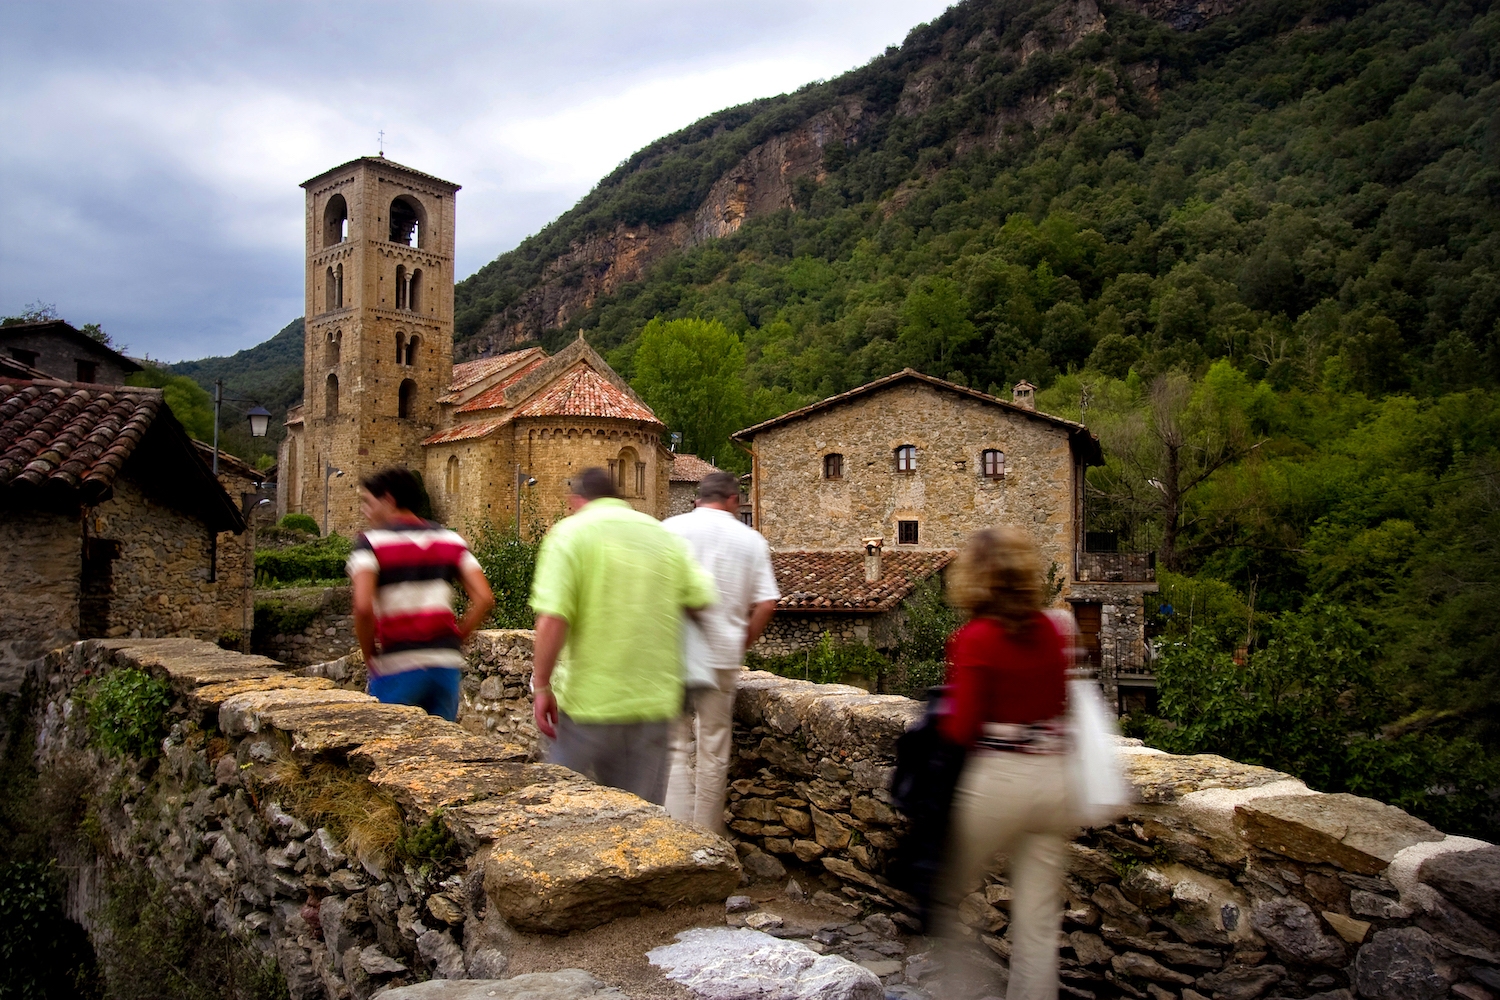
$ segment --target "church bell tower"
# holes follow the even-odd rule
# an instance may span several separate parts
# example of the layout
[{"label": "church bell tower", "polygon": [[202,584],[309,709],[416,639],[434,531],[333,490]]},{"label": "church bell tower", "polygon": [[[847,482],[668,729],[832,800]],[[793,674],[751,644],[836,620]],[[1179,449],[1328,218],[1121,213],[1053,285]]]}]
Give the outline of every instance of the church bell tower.
[{"label": "church bell tower", "polygon": [[385,466],[402,465],[420,471],[424,465],[420,442],[435,430],[439,417],[438,397],[449,390],[452,372],[455,196],[459,186],[379,157],[361,157],[304,182],[306,196],[305,354],[302,423],[296,464],[298,508],[322,522],[326,502],[328,529],[349,536],[362,529],[357,492],[360,477]]}]

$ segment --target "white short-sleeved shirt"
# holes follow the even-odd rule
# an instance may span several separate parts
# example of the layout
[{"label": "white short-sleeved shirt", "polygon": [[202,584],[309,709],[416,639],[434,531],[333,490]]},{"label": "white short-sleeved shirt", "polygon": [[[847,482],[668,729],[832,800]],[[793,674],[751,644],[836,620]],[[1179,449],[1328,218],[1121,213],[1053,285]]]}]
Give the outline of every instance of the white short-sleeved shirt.
[{"label": "white short-sleeved shirt", "polygon": [[685,539],[698,562],[714,579],[720,595],[719,603],[699,611],[694,619],[690,618],[684,631],[684,661],[685,681],[688,686],[717,686],[715,670],[740,668],[743,662],[744,642],[751,607],[761,601],[778,599],[780,595],[773,572],[769,545],[761,534],[741,522],[734,514],[714,508],[700,507],[689,513],[672,517],[663,522],[664,527]]}]

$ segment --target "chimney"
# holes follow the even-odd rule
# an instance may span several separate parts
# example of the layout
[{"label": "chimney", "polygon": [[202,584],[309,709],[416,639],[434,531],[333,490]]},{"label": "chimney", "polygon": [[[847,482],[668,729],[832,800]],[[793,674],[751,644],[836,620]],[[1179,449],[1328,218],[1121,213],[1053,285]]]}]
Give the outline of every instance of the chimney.
[{"label": "chimney", "polygon": [[874,583],[880,580],[882,571],[882,557],[883,537],[862,538],[865,554],[864,561],[866,583]]},{"label": "chimney", "polygon": [[1035,410],[1035,404],[1034,395],[1036,387],[1028,381],[1022,380],[1013,387],[1013,404],[1029,410]]}]

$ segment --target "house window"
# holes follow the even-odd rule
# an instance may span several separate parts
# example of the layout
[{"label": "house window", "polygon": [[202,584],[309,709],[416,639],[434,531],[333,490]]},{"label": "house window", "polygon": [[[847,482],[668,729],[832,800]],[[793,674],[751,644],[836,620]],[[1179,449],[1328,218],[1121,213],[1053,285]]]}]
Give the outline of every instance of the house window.
[{"label": "house window", "polygon": [[842,454],[831,453],[824,456],[823,463],[823,474],[825,479],[835,480],[843,478],[844,458]]},{"label": "house window", "polygon": [[916,471],[915,457],[916,453],[915,445],[903,445],[895,448],[895,471],[902,473],[912,473]]},{"label": "house window", "polygon": [[76,360],[77,382],[86,383],[92,383],[97,381],[97,362],[89,360]]},{"label": "house window", "polygon": [[982,475],[991,478],[1003,478],[1005,474],[1005,459],[1003,451],[992,449],[982,451]]},{"label": "house window", "polygon": [[35,367],[39,357],[39,352],[15,347],[11,347],[9,350],[13,359],[28,366]]},{"label": "house window", "polygon": [[918,544],[919,533],[917,520],[902,520],[897,522],[897,538],[898,544],[913,545]]},{"label": "house window", "polygon": [[398,392],[398,418],[410,419],[413,414],[413,406],[416,387],[415,381],[411,379],[406,379],[401,382]]}]

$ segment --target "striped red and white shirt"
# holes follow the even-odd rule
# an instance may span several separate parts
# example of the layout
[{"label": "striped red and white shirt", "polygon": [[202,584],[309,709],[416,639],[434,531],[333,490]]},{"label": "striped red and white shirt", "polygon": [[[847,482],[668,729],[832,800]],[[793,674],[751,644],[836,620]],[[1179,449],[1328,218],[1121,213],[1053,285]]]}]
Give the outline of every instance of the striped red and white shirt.
[{"label": "striped red and white shirt", "polygon": [[350,577],[369,570],[378,573],[374,605],[377,658],[368,668],[371,674],[384,675],[430,667],[464,667],[454,609],[454,583],[460,579],[461,569],[479,564],[460,535],[439,525],[424,521],[373,529],[358,535],[346,567]]}]

